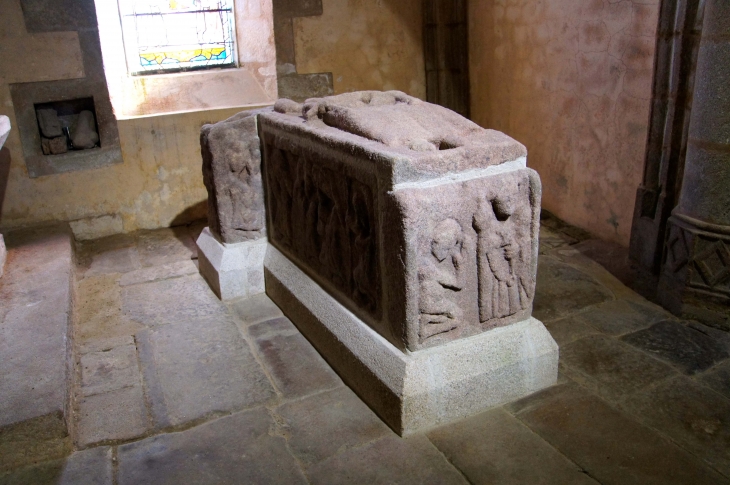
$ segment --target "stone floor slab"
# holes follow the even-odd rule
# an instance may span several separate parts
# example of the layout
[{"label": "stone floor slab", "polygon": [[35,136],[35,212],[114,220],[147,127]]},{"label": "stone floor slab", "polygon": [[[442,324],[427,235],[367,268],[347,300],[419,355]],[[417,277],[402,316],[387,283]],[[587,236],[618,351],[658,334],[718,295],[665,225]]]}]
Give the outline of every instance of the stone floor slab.
[{"label": "stone floor slab", "polygon": [[706,385],[715,391],[730,399],[730,360],[724,362],[702,374],[702,375],[697,378]]},{"label": "stone floor slab", "polygon": [[185,431],[160,435],[118,447],[118,485],[176,485],[186,483],[199,485],[228,483],[233,484],[306,484],[307,482],[295,461],[287,452],[284,438],[273,434],[274,422],[263,408],[253,410],[218,419]]},{"label": "stone floor slab", "polygon": [[40,462],[62,458],[69,454],[73,448],[73,444],[69,436],[67,426],[61,411],[55,413],[27,420],[10,426],[6,426],[0,429],[0,476],[10,470],[26,467]]},{"label": "stone floor slab", "polygon": [[170,424],[175,425],[217,414],[240,410],[266,402],[275,396],[273,388],[230,318],[217,318],[197,319],[159,327],[137,335],[141,339],[148,339],[151,350],[150,355],[139,353],[145,376],[153,373],[159,379],[160,393],[147,393],[154,410],[157,401],[163,401]]},{"label": "stone floor slab", "polygon": [[127,286],[135,284],[150,282],[198,273],[198,269],[192,260],[184,260],[163,265],[143,268],[133,271],[127,273],[122,276],[119,281],[120,286]]},{"label": "stone floor slab", "polygon": [[90,396],[123,388],[141,385],[141,376],[138,364],[136,347],[133,343],[85,354],[80,358],[81,376],[81,395]]},{"label": "stone floor slab", "polygon": [[530,398],[514,407],[519,419],[564,455],[583,469],[593,478],[603,484],[631,485],[668,484],[712,484],[727,483],[724,478],[691,455],[625,415],[613,409],[599,399],[571,385],[564,385],[550,390],[542,396]]},{"label": "stone floor slab", "polygon": [[560,319],[551,321],[544,324],[552,336],[561,348],[570,343],[585,336],[598,333],[596,329],[585,323],[575,315]]},{"label": "stone floor slab", "polygon": [[623,341],[628,343],[663,360],[672,364],[686,374],[691,375],[709,368],[721,361],[730,357],[730,353],[725,343],[711,337],[695,329],[676,321],[670,320],[657,323],[646,329],[622,337]]},{"label": "stone floor slab", "polygon": [[65,413],[68,393],[67,371],[70,367],[68,356],[68,337],[71,324],[72,277],[73,261],[72,236],[67,226],[46,229],[17,231],[4,234],[8,251],[4,277],[0,281],[0,342],[0,427],[51,414]]},{"label": "stone floor slab", "polygon": [[571,379],[602,397],[612,401],[619,399],[624,395],[634,392],[660,380],[676,374],[673,368],[617,340],[601,335],[590,335],[567,345],[562,348],[560,358],[563,372]]},{"label": "stone floor slab", "polygon": [[338,485],[361,484],[398,484],[403,485],[438,484],[442,485],[453,484],[465,485],[468,483],[464,478],[424,436],[419,435],[404,439],[392,435],[363,446],[346,451],[323,461],[309,468],[308,473],[311,484],[329,484]]},{"label": "stone floor slab", "polygon": [[459,422],[430,431],[427,436],[446,457],[455,466],[467,477],[470,483],[490,485],[527,484],[598,484],[582,470],[515,418],[510,415],[502,408],[497,408]]},{"label": "stone floor slab", "polygon": [[141,267],[140,259],[136,246],[136,237],[132,234],[120,234],[89,241],[77,242],[77,257],[83,277],[114,273],[123,273],[137,269]]},{"label": "stone floor slab", "polygon": [[281,309],[264,293],[253,296],[239,299],[230,302],[229,305],[232,310],[239,318],[243,324],[248,325],[284,316]]},{"label": "stone floor slab", "polygon": [[76,439],[78,446],[82,448],[93,444],[111,441],[121,441],[141,437],[148,429],[148,417],[143,394],[142,386],[138,385],[79,399],[76,427]]},{"label": "stone floor slab", "polygon": [[605,334],[617,336],[643,329],[659,321],[672,316],[661,308],[654,308],[648,301],[646,305],[624,300],[614,300],[595,306],[576,317],[582,321]]},{"label": "stone floor slab", "polygon": [[[277,388],[281,391],[285,398],[294,398],[337,387],[342,385],[342,381],[308,341],[298,332],[292,333],[296,328],[291,324],[287,326],[280,332],[276,330],[282,327],[276,323],[284,318],[255,324],[249,331],[251,335],[262,335],[254,340],[256,348],[263,362],[274,381]],[[276,333],[267,333],[272,330]]]},{"label": "stone floor slab", "polygon": [[190,235],[186,226],[176,227],[151,231],[140,231],[137,236],[138,240],[137,248],[139,253],[142,267],[147,267],[163,265],[191,259],[196,256],[196,252],[189,242]]},{"label": "stone floor slab", "polygon": [[534,302],[533,317],[544,322],[563,317],[581,310],[589,306],[613,299],[613,294],[589,275],[582,272],[566,264],[549,257],[539,258],[536,292]]},{"label": "stone floor slab", "polygon": [[337,389],[320,393],[301,400],[288,403],[276,408],[276,413],[281,416],[291,450],[306,467],[336,454],[382,437],[392,435],[392,431],[348,388],[343,386]]},{"label": "stone floor slab", "polygon": [[643,422],[670,437],[673,441],[702,459],[726,476],[730,477],[730,401],[685,376],[679,376],[657,386],[629,397],[622,404],[622,408],[639,417]]},{"label": "stone floor slab", "polygon": [[206,317],[216,316],[220,318],[227,318],[227,307],[221,303],[200,275],[195,274],[177,278],[123,287],[121,291],[122,309],[124,314],[135,321],[149,326],[162,325],[179,322],[189,322]]}]

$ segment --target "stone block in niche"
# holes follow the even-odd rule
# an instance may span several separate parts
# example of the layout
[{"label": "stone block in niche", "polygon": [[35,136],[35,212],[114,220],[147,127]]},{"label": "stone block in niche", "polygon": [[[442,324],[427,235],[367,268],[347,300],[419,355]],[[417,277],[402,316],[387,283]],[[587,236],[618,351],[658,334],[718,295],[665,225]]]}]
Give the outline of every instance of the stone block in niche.
[{"label": "stone block in niche", "polygon": [[302,105],[281,99],[273,112],[260,115],[261,134],[264,151],[270,242],[310,275],[333,296],[396,347],[411,351],[431,347],[529,318],[535,287],[541,187],[537,173],[526,167],[526,147],[502,133],[484,129],[448,109],[396,92],[361,92],[310,100]]}]

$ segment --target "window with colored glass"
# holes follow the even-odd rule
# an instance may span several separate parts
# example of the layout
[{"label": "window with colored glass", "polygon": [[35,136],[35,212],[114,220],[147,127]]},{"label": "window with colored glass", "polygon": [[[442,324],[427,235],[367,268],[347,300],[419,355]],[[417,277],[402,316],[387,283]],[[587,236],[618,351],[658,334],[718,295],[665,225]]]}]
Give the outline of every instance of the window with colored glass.
[{"label": "window with colored glass", "polygon": [[233,0],[119,0],[122,27],[129,74],[152,74],[210,68],[235,67],[235,32],[233,8]]}]

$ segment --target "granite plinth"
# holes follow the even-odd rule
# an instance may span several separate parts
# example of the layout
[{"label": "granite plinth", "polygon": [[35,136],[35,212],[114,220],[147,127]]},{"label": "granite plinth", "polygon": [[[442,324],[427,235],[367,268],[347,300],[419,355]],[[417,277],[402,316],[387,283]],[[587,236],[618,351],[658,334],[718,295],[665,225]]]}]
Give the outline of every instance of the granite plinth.
[{"label": "granite plinth", "polygon": [[239,297],[250,296],[264,292],[263,261],[267,245],[266,238],[229,244],[220,242],[206,226],[197,240],[199,271],[219,298],[227,300]]},{"label": "granite plinth", "polygon": [[264,265],[267,293],[282,309],[350,387],[398,434],[407,435],[477,413],[487,408],[518,399],[554,384],[557,378],[558,346],[540,321],[530,317],[508,326],[496,328],[473,336],[415,352],[404,352],[391,344],[334,298],[272,245],[268,246]]}]

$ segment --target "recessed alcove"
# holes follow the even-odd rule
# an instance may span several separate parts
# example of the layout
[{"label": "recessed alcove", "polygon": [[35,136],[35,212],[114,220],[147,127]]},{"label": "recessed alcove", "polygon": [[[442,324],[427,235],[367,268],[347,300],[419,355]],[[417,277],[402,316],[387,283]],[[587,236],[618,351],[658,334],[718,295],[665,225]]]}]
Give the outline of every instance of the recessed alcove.
[{"label": "recessed alcove", "polygon": [[45,156],[51,156],[66,153],[72,150],[88,150],[100,147],[99,130],[96,118],[96,112],[93,97],[75,99],[45,103],[38,103],[34,105],[38,122],[38,128],[41,139],[41,148]]},{"label": "recessed alcove", "polygon": [[[110,101],[103,89],[103,85],[80,79],[38,83],[25,83],[11,85],[11,92],[27,170],[31,178],[60,173],[92,169],[122,162],[122,158],[117,127]],[[89,122],[98,135],[98,140],[87,144],[85,149],[79,149],[69,142],[65,153],[60,146],[63,142],[58,132],[51,133],[56,136],[43,136],[38,113],[42,110],[53,110],[57,115],[62,125],[68,125],[70,133],[75,118],[84,111],[91,112],[93,119]],[[57,149],[50,153],[49,142],[50,138],[56,138]],[[43,147],[46,143],[46,154]]]}]

